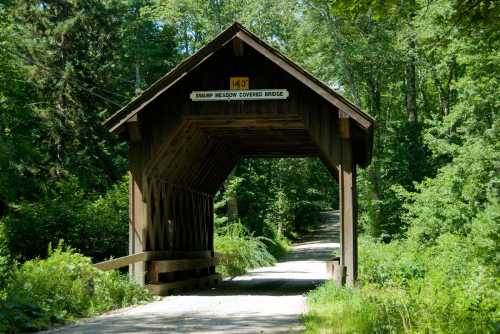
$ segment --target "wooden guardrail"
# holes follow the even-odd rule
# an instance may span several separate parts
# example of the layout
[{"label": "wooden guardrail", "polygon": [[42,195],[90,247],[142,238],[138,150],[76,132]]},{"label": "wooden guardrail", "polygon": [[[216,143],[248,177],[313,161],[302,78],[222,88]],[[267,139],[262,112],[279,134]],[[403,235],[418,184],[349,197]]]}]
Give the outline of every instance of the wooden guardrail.
[{"label": "wooden guardrail", "polygon": [[94,264],[95,267],[102,270],[111,270],[116,269],[127,266],[134,263],[169,259],[170,260],[193,259],[197,259],[212,258],[212,251],[196,251],[192,252],[172,251],[147,251],[145,252],[137,253],[122,257],[112,259]]},{"label": "wooden guardrail", "polygon": [[216,273],[214,268],[217,263],[217,257],[211,257],[207,258],[186,259],[172,260],[168,260],[150,261],[149,274],[149,283],[145,286],[152,292],[161,296],[183,291],[183,289],[202,288],[217,285],[221,280],[221,275]]},{"label": "wooden guardrail", "polygon": [[[152,293],[160,295],[167,295],[184,289],[208,287],[218,284],[221,280],[221,276],[215,272],[214,268],[217,263],[217,258],[213,256],[211,251],[195,251],[191,252],[173,251],[148,251],[109,260],[94,264],[95,267],[102,270],[109,270],[121,268],[137,262],[148,262],[147,274],[149,283],[145,285]],[[166,281],[161,282],[160,275],[167,275]]]}]

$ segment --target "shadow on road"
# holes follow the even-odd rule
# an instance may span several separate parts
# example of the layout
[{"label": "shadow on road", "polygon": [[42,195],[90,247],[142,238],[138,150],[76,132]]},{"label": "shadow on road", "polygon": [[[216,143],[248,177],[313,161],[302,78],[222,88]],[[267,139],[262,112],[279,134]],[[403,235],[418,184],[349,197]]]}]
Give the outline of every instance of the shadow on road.
[{"label": "shadow on road", "polygon": [[[273,333],[286,333],[297,332],[292,328],[286,325],[296,321],[296,315],[291,314],[287,315],[268,317],[269,316],[247,314],[239,316],[235,315],[229,316],[219,316],[211,315],[208,317],[190,314],[180,314],[173,318],[167,314],[161,315],[155,313],[150,315],[129,315],[125,318],[108,318],[106,322],[88,322],[85,327],[75,331],[72,333],[88,334],[101,333],[105,334],[132,333],[195,333],[199,334],[206,333],[236,333],[240,334],[253,333],[268,333],[270,330]],[[258,328],[260,332],[254,332],[252,328]]]},{"label": "shadow on road", "polygon": [[328,279],[327,275],[318,275],[318,272],[326,272],[325,262],[333,257],[334,252],[339,249],[339,215],[338,211],[321,212],[321,223],[318,229],[309,232],[302,237],[300,241],[293,245],[293,250],[278,262],[275,266],[257,269],[244,276],[229,280],[225,280],[217,287],[209,290],[183,293],[182,295],[219,296],[240,295],[258,295],[281,296],[301,295],[315,288]]},{"label": "shadow on road", "polygon": [[189,292],[164,298],[155,302],[106,314],[102,316],[85,320],[82,324],[55,329],[50,333],[71,334],[79,333],[86,334],[102,333],[106,334],[131,333],[186,333],[209,334],[232,333],[244,334],[257,333],[298,333],[302,328],[298,316],[304,312],[305,304],[304,294],[328,279],[325,261],[331,259],[333,253],[339,246],[338,212],[322,213],[322,224],[318,229],[307,234],[293,246],[293,250],[272,267],[260,268],[230,280],[224,280],[217,288],[201,291]]}]

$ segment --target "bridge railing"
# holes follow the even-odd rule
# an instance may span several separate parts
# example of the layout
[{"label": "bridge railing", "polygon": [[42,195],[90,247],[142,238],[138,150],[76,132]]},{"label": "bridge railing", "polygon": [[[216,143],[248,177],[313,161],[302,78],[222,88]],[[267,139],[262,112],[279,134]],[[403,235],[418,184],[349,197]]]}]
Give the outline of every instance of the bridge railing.
[{"label": "bridge railing", "polygon": [[139,262],[143,262],[165,260],[195,259],[205,259],[213,257],[211,251],[193,251],[189,252],[175,251],[148,251],[111,259],[105,261],[93,264],[95,267],[102,270],[109,270],[116,269],[127,266],[131,264]]},{"label": "bridge railing", "polygon": [[169,251],[147,251],[113,259],[94,264],[95,267],[102,270],[111,270],[123,267],[139,262],[143,262],[147,263],[147,279],[149,283],[145,286],[152,292],[161,295],[165,295],[171,293],[175,290],[184,288],[209,286],[220,282],[220,275],[215,273],[215,267],[218,261],[211,251],[197,251],[191,252]]}]

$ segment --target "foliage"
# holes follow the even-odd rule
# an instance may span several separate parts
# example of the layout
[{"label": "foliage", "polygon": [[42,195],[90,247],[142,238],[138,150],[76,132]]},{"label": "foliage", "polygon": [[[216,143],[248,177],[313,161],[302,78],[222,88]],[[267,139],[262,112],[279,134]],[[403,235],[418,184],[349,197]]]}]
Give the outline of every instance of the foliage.
[{"label": "foliage", "polygon": [[[63,238],[71,245],[97,259],[124,254],[125,246],[119,244],[126,239],[126,201],[115,205],[113,185],[119,182],[126,169],[126,145],[120,142],[103,127],[102,121],[120,105],[171,68],[179,58],[172,26],[166,23],[160,26],[150,17],[142,15],[141,7],[146,6],[150,1],[123,2],[119,1],[68,0],[64,1],[5,1],[0,4],[0,179],[0,218],[5,217],[7,243],[16,258],[23,260],[46,254],[47,244]],[[96,244],[98,238],[105,241],[102,248]],[[112,218],[109,225],[104,222],[104,216]],[[114,210],[119,208],[118,216],[105,209]]]},{"label": "foliage", "polygon": [[[492,12],[498,13],[499,7],[483,1],[468,2],[466,10],[459,1],[432,1],[415,15],[416,34],[421,46],[420,59],[422,96],[424,104],[431,113],[420,131],[423,142],[432,155],[435,171],[417,183],[414,174],[406,180],[414,182],[412,188],[393,181],[391,188],[397,201],[392,203],[385,197],[378,205],[394,205],[404,228],[398,239],[385,245],[367,237],[360,245],[360,283],[355,289],[340,289],[328,284],[311,295],[311,313],[305,320],[309,332],[335,332],[327,328],[345,328],[345,332],[462,333],[497,333],[499,320],[498,313],[500,296],[498,290],[500,208],[498,146],[498,83],[499,64],[496,53],[489,50],[498,50],[498,22],[493,22],[484,9],[489,5]],[[352,307],[359,312],[347,313],[346,307]],[[348,328],[335,321],[341,318]],[[374,217],[367,215],[368,223]]]},{"label": "foliage", "polygon": [[230,198],[235,196],[238,216],[243,224],[252,232],[274,240],[284,237],[292,237],[296,231],[305,230],[309,227],[319,223],[319,211],[337,206],[337,186],[324,165],[317,159],[302,159],[276,159],[242,160],[236,169],[233,176],[228,179],[219,197],[218,213],[222,216],[227,214],[227,205]]},{"label": "foliage", "polygon": [[272,265],[275,261],[275,259],[268,250],[264,242],[266,239],[262,237],[256,237],[248,232],[241,223],[236,222],[228,225],[217,232],[214,239],[214,248],[220,261],[218,267],[218,271],[224,275],[232,277],[246,273],[247,270],[259,267]]},{"label": "foliage", "polygon": [[70,321],[77,317],[89,316],[111,309],[125,306],[150,299],[149,293],[134,283],[129,282],[127,278],[123,277],[116,271],[104,272],[97,269],[92,265],[90,259],[79,254],[70,249],[64,250],[60,244],[56,249],[50,251],[48,258],[43,260],[37,259],[28,261],[15,270],[6,290],[6,295],[0,305],[0,330],[4,332],[33,331],[43,329],[54,324]]},{"label": "foliage", "polygon": [[86,199],[82,191],[75,182],[70,181],[59,183],[57,188],[53,189],[54,193],[39,202],[23,202],[13,208],[10,214],[3,219],[5,243],[12,256],[19,260],[24,260],[47,255],[47,245],[50,243],[54,244],[63,239],[73,247],[97,260],[102,260],[111,256],[119,257],[126,254],[128,223],[128,204],[127,179],[114,186],[104,195],[92,200]]},{"label": "foliage", "polygon": [[484,212],[489,197],[498,198],[498,186],[500,182],[498,155],[500,147],[496,141],[498,135],[495,128],[491,133],[485,133],[483,137],[466,142],[464,146],[458,150],[454,157],[453,162],[443,167],[435,178],[426,180],[417,186],[418,193],[408,194],[409,202],[404,206],[407,210],[405,220],[413,224],[408,236],[415,239],[422,243],[431,243],[442,234],[449,233],[464,235],[468,235],[471,230],[472,218],[480,212]]},{"label": "foliage", "polygon": [[[355,288],[340,288],[329,282],[310,293],[309,298],[311,309],[304,319],[308,333],[424,333],[428,332],[445,333],[495,333],[498,320],[498,312],[500,296],[498,292],[498,269],[474,250],[474,237],[465,238],[450,234],[445,234],[440,237],[436,245],[428,248],[422,248],[409,242],[382,244],[372,241],[366,240],[361,244],[360,255],[361,262],[360,285]],[[483,244],[492,245],[498,234],[489,234],[487,238],[480,240]]]},{"label": "foliage", "polygon": [[362,289],[338,288],[331,280],[330,281],[308,294],[308,299],[311,309],[303,318],[306,328],[305,333],[382,333],[397,333],[404,332],[404,324],[407,318],[404,292],[397,289],[386,289],[382,294],[378,288],[366,287]]},{"label": "foliage", "polygon": [[[264,251],[270,253],[275,257],[281,257],[287,252],[290,239],[297,238],[298,234],[318,224],[320,220],[319,212],[337,205],[337,188],[329,173],[318,159],[274,159],[242,160],[217,196],[215,204],[215,222],[217,234],[216,245],[235,255],[224,258],[222,270],[231,274],[242,273],[247,269],[271,263],[268,261],[251,263],[256,258],[263,257]],[[262,251],[258,245],[265,246]]]}]

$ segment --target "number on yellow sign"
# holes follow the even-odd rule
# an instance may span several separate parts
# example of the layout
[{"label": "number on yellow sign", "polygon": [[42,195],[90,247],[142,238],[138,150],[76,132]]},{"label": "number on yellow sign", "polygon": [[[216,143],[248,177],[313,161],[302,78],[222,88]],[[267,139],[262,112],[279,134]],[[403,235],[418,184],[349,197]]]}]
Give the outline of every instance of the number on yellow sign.
[{"label": "number on yellow sign", "polygon": [[249,77],[230,77],[230,90],[248,90],[249,88]]}]

